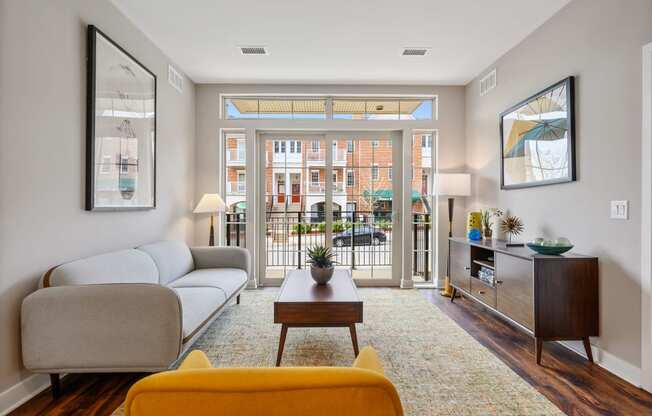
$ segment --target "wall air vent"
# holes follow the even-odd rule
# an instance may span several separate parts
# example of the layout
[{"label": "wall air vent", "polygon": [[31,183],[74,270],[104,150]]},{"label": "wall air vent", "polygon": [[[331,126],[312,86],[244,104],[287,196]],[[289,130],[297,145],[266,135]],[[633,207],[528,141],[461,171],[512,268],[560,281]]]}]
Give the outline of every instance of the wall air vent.
[{"label": "wall air vent", "polygon": [[430,48],[416,47],[407,47],[402,50],[401,55],[404,56],[424,56],[429,54]]},{"label": "wall air vent", "polygon": [[496,87],[497,81],[497,76],[496,69],[494,69],[480,79],[480,96],[483,96]]},{"label": "wall air vent", "polygon": [[240,46],[239,48],[242,55],[267,55],[269,54],[266,47],[262,46]]},{"label": "wall air vent", "polygon": [[169,65],[168,66],[168,81],[171,86],[175,88],[178,92],[182,93],[183,91],[183,77],[173,66]]}]

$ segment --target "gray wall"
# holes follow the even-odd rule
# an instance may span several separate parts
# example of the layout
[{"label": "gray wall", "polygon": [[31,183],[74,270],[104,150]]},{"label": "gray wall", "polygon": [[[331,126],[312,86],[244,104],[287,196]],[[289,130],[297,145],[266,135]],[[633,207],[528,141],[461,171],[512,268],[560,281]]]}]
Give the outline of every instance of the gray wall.
[{"label": "gray wall", "polygon": [[[640,153],[641,141],[641,47],[652,40],[652,2],[648,0],[613,1],[609,0],[575,0],[491,66],[498,70],[498,86],[486,96],[480,98],[478,78],[466,86],[466,102],[467,164],[474,174],[474,207],[495,206],[505,208],[523,219],[526,227],[524,241],[537,236],[565,236],[575,243],[577,252],[600,256],[601,336],[591,340],[603,353],[598,356],[605,366],[635,382],[641,363],[640,212],[641,172]],[[578,181],[574,183],[510,191],[499,191],[500,173],[499,112],[568,75],[576,76],[577,165]],[[630,200],[630,220],[609,220],[609,200]]]},{"label": "gray wall", "polygon": [[[194,186],[194,85],[186,78],[184,94],[180,94],[167,83],[167,58],[140,32],[107,1],[68,0],[64,1],[0,0],[0,168],[0,393],[29,375],[21,366],[19,319],[19,307],[24,296],[35,289],[39,275],[53,265],[81,257],[165,238],[193,241],[193,228],[191,214]],[[150,211],[115,213],[90,213],[83,210],[85,121],[85,25],[95,24],[158,75],[158,208]]]},{"label": "gray wall", "polygon": [[[464,86],[422,86],[324,85],[247,85],[201,84],[197,86],[197,142],[196,199],[207,192],[217,192],[218,186],[217,172],[224,167],[220,165],[218,154],[220,129],[230,128],[277,129],[287,128],[308,130],[315,129],[329,130],[334,129],[363,130],[367,129],[394,130],[406,128],[439,129],[439,153],[438,164],[441,171],[461,172],[465,170],[464,133]],[[313,94],[318,95],[341,94],[357,94],[438,95],[439,120],[431,121],[389,121],[319,120],[299,121],[267,120],[223,120],[219,118],[220,94]],[[439,269],[442,279],[445,273],[445,266],[448,219],[446,199],[439,200],[439,228],[444,232],[439,234],[439,246],[444,248],[439,251]],[[208,238],[208,215],[195,221],[195,243],[204,245]],[[456,230],[462,232],[464,225],[464,200],[459,198],[456,202]]]}]

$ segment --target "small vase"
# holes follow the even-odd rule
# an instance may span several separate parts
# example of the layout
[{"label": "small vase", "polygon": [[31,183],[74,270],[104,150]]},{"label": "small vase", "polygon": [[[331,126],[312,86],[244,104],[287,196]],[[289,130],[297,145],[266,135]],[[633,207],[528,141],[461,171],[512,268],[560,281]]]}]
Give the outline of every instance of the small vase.
[{"label": "small vase", "polygon": [[493,233],[491,228],[485,228],[484,231],[484,235],[485,239],[492,239],[492,235]]},{"label": "small vase", "polygon": [[333,275],[334,267],[327,268],[323,268],[311,266],[311,276],[315,282],[319,285],[325,285],[329,282]]}]

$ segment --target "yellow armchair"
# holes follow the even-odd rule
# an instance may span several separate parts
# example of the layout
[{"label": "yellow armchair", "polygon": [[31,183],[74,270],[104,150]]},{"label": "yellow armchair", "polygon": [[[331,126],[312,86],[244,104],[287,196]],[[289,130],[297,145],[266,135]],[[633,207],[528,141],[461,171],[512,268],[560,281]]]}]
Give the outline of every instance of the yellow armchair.
[{"label": "yellow armchair", "polygon": [[353,415],[376,416],[402,416],[403,412],[398,394],[394,386],[383,374],[382,366],[376,353],[371,347],[365,347],[359,354],[352,367],[225,368],[213,368],[204,353],[198,350],[190,352],[177,371],[168,371],[146,377],[134,384],[128,392],[125,408],[127,416],[154,416],[178,415],[209,416],[344,416]]}]

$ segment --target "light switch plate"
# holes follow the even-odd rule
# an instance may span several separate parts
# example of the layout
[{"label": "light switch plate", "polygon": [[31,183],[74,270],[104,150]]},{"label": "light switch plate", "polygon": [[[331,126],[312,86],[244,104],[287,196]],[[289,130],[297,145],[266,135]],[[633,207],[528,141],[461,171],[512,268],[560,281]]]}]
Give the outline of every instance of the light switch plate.
[{"label": "light switch plate", "polygon": [[611,219],[617,219],[628,220],[628,200],[612,200],[611,203],[611,216],[610,214]]}]

